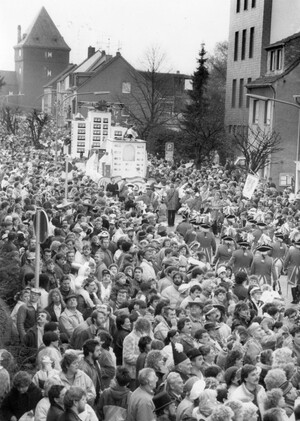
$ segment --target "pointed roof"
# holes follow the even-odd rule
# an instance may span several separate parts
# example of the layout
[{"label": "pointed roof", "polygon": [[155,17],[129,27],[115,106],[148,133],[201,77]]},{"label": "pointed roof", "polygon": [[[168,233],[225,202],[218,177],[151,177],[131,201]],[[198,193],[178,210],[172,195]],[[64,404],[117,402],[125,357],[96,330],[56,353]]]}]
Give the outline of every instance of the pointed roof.
[{"label": "pointed roof", "polygon": [[24,47],[39,47],[55,49],[62,49],[70,51],[69,47],[64,40],[51,18],[48,13],[43,6],[36,18],[23,36],[23,39],[19,42],[15,48]]}]

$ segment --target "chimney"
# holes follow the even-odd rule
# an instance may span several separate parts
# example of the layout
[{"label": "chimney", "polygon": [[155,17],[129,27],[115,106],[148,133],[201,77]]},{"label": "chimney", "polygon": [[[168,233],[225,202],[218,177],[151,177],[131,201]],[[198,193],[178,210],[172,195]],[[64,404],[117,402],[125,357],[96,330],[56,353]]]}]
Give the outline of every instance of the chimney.
[{"label": "chimney", "polygon": [[116,56],[120,57],[121,55],[121,54],[118,50],[116,53]]},{"label": "chimney", "polygon": [[95,54],[95,47],[89,46],[88,49],[88,58],[89,58]]},{"label": "chimney", "polygon": [[180,74],[180,71],[178,70],[177,69],[176,74]]},{"label": "chimney", "polygon": [[17,42],[20,43],[21,41],[21,25],[18,25],[17,30]]}]

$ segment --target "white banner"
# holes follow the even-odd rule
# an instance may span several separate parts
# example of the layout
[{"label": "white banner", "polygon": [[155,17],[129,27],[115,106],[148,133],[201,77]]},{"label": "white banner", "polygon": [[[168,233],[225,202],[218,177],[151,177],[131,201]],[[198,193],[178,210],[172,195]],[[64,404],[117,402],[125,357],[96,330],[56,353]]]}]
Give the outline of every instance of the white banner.
[{"label": "white banner", "polygon": [[251,174],[248,174],[246,179],[243,191],[243,196],[249,199],[251,199],[252,196],[259,182],[259,177],[256,176]]}]

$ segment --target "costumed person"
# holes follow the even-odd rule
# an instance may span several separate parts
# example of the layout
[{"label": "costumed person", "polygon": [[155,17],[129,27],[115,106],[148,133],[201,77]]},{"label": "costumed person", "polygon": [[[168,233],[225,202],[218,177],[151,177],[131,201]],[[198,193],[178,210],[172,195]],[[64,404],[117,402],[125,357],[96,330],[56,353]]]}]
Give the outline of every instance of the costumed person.
[{"label": "costumed person", "polygon": [[247,273],[248,275],[250,272],[250,270],[253,259],[253,253],[252,253],[250,244],[246,241],[239,241],[238,244],[239,248],[238,249],[233,251],[232,256],[228,263],[228,264],[232,269],[233,274],[236,275],[237,273],[242,271]]},{"label": "costumed person", "polygon": [[200,251],[202,251],[205,253],[207,261],[210,263],[212,262],[212,257],[216,251],[216,242],[214,234],[210,231],[211,227],[211,225],[207,223],[200,223],[201,231],[197,233],[196,240],[200,245]]},{"label": "costumed person", "polygon": [[260,245],[257,249],[252,263],[250,273],[257,276],[259,280],[260,286],[267,284],[275,288],[277,280],[277,274],[273,263],[273,259],[267,254],[272,250],[272,247],[268,245]]},{"label": "costumed person", "polygon": [[291,294],[293,299],[292,303],[295,304],[299,303],[300,297],[300,239],[295,241],[293,246],[289,250],[284,261],[283,267],[285,272],[287,270],[287,285],[291,284]]}]

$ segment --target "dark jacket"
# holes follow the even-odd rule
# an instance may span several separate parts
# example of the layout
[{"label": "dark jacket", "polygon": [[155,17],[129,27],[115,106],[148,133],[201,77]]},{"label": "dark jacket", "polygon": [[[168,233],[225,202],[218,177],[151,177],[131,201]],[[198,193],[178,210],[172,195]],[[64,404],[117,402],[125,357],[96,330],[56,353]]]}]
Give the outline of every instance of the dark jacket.
[{"label": "dark jacket", "polygon": [[121,419],[125,420],[127,415],[127,411],[128,403],[130,397],[132,393],[127,387],[122,387],[115,383],[110,387],[105,389],[101,395],[97,409],[98,409],[99,420],[103,421],[107,421],[116,419],[121,420]]},{"label": "dark jacket", "polygon": [[62,415],[64,413],[64,409],[55,403],[54,404],[50,406],[47,416],[46,421],[57,421],[57,420],[61,414]]},{"label": "dark jacket", "polygon": [[35,409],[36,405],[43,398],[42,393],[38,387],[31,383],[26,393],[21,394],[14,386],[6,396],[3,401],[1,409],[3,414],[4,420],[10,420],[13,415],[18,419],[25,413]]},{"label": "dark jacket", "polygon": [[125,338],[125,337],[131,332],[122,328],[118,330],[117,331],[114,337],[114,348],[113,350],[116,356],[116,365],[122,365],[123,359],[122,352],[123,354],[123,342]]},{"label": "dark jacket", "polygon": [[67,410],[59,416],[58,420],[56,421],[81,421],[81,420],[77,414],[73,411],[70,409],[68,410]]}]

